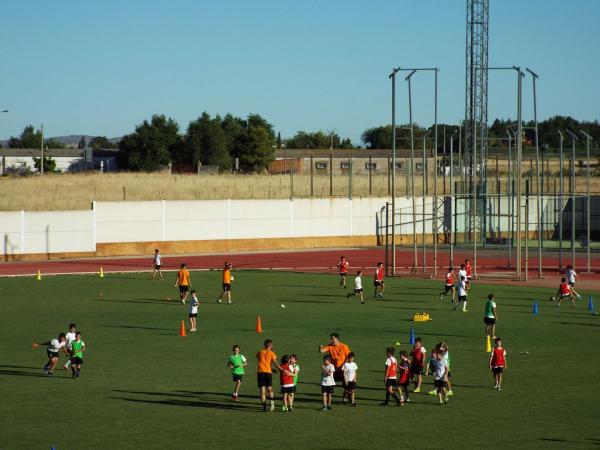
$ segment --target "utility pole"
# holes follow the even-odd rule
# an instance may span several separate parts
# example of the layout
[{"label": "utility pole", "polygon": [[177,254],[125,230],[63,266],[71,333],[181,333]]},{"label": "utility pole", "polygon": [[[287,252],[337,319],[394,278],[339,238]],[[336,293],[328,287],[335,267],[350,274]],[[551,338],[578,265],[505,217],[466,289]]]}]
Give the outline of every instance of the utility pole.
[{"label": "utility pole", "polygon": [[44,173],[44,135],[43,124],[41,124],[41,153],[40,168],[40,172],[42,176]]}]

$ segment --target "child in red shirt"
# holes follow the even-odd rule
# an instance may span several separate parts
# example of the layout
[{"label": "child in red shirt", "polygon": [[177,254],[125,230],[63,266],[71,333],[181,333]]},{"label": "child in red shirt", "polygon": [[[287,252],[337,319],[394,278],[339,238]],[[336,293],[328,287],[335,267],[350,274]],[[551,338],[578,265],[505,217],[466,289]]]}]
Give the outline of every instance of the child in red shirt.
[{"label": "child in red shirt", "polygon": [[493,372],[495,383],[494,389],[498,390],[502,390],[501,386],[503,375],[504,369],[507,368],[506,352],[502,346],[502,339],[498,337],[494,340],[495,344],[490,357],[489,364],[490,370]]}]

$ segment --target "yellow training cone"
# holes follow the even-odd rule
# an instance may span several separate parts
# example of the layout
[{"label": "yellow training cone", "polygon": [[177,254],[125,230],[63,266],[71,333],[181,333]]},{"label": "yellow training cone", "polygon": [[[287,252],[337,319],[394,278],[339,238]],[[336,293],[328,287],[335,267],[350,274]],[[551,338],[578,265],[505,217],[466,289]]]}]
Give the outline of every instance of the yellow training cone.
[{"label": "yellow training cone", "polygon": [[492,351],[491,344],[491,339],[489,335],[487,335],[486,338],[486,345],[485,350],[488,354],[489,353]]},{"label": "yellow training cone", "polygon": [[41,281],[41,273],[39,269],[37,272],[36,279],[39,281]]},{"label": "yellow training cone", "polygon": [[100,268],[99,277],[102,278],[104,278],[103,268],[101,266]]}]

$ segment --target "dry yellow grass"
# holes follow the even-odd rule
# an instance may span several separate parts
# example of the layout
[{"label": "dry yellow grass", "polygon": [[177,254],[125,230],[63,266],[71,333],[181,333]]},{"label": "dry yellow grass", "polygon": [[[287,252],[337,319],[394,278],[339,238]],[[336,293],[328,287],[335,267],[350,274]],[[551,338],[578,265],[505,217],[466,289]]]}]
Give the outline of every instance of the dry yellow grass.
[{"label": "dry yellow grass", "polygon": [[[191,200],[204,199],[273,199],[290,197],[290,175],[220,175],[216,176],[174,175],[151,173],[115,173],[111,174],[53,174],[20,178],[0,177],[0,211],[31,210],[76,210],[89,209],[91,201]],[[294,198],[307,197],[311,195],[309,175],[294,175]],[[352,176],[352,192],[354,196],[369,196],[369,176],[362,174]],[[328,175],[315,175],[313,182],[313,194],[317,197],[328,197],[330,192]],[[388,196],[388,175],[373,175],[371,194],[375,196]],[[348,196],[349,182],[347,175],[333,175],[333,196]],[[404,174],[398,174],[396,182],[397,195],[404,195],[406,191]],[[600,179],[594,176],[591,191],[596,193],[600,192]],[[577,191],[585,192],[585,178],[579,177],[577,181]],[[422,179],[419,175],[415,182],[416,193],[422,193]],[[440,175],[438,179],[438,193],[443,191],[443,179]],[[433,177],[429,176],[429,192],[433,191]],[[505,189],[506,179],[501,176],[502,191]],[[568,179],[564,183],[568,190]]]}]

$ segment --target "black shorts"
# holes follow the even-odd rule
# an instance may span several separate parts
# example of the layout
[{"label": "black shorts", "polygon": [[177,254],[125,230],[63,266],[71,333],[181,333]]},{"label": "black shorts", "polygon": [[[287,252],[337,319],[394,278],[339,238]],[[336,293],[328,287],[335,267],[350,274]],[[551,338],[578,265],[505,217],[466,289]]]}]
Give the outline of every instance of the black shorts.
[{"label": "black shorts", "polygon": [[465,295],[461,296],[458,297],[459,301],[459,302],[466,301],[467,301],[467,296]]},{"label": "black shorts", "polygon": [[424,373],[424,367],[416,365],[412,365],[410,369],[410,374],[415,375],[423,375]]},{"label": "black shorts", "polygon": [[197,318],[198,314],[196,313],[189,313],[189,318]]},{"label": "black shorts", "polygon": [[78,357],[74,357],[70,358],[71,365],[79,365],[83,364],[83,362],[82,358]]},{"label": "black shorts", "polygon": [[494,325],[496,321],[496,318],[484,317],[484,323],[491,325]]},{"label": "black shorts", "polygon": [[346,277],[347,273],[345,272],[340,272],[340,277]]},{"label": "black shorts", "polygon": [[231,291],[231,284],[229,283],[223,283],[222,286],[224,292]]},{"label": "black shorts", "polygon": [[243,375],[244,374],[233,374],[232,376],[232,380],[233,382],[242,381]]},{"label": "black shorts", "polygon": [[48,350],[47,351],[47,355],[49,359],[55,358],[59,358],[59,353],[57,352],[52,352]]},{"label": "black shorts", "polygon": [[356,389],[356,383],[355,381],[351,381],[346,383],[345,387],[347,391],[352,391]]},{"label": "black shorts", "polygon": [[434,386],[437,388],[441,388],[445,387],[446,383],[444,380],[434,380]]},{"label": "black shorts", "polygon": [[161,269],[161,265],[155,265],[154,268],[155,270],[159,270]]},{"label": "black shorts", "polygon": [[382,281],[374,280],[374,283],[373,283],[375,287],[383,286],[384,284],[384,282]]},{"label": "black shorts", "polygon": [[499,374],[503,373],[503,369],[505,368],[501,367],[492,367],[492,372],[495,374]]},{"label": "black shorts", "polygon": [[280,393],[283,394],[292,394],[296,392],[296,387],[294,386],[284,387],[282,386],[280,390]]},{"label": "black shorts", "polygon": [[562,299],[571,298],[572,298],[572,294],[570,293],[568,294],[561,294],[560,298]]},{"label": "black shorts", "polygon": [[259,388],[264,387],[271,387],[272,385],[272,373],[266,373],[261,372],[257,373],[257,380],[258,386]]},{"label": "black shorts", "polygon": [[447,293],[452,290],[453,290],[453,285],[444,285],[444,289],[445,291],[443,292]]},{"label": "black shorts", "polygon": [[397,387],[398,383],[396,378],[387,378],[386,381],[386,387]]},{"label": "black shorts", "polygon": [[358,293],[362,293],[363,291],[363,289],[361,288],[359,289],[354,289],[354,293],[356,294]]},{"label": "black shorts", "polygon": [[410,384],[409,380],[404,383],[399,383],[399,386],[404,389],[408,389],[408,388]]},{"label": "black shorts", "polygon": [[336,368],[334,374],[334,379],[336,382],[340,382],[345,383],[345,380],[343,372],[341,368]]},{"label": "black shorts", "polygon": [[569,286],[573,287],[575,286],[575,282],[573,282],[569,281],[568,284]]},{"label": "black shorts", "polygon": [[189,286],[187,285],[179,285],[179,289],[180,293],[187,293],[189,289]]},{"label": "black shorts", "polygon": [[334,386],[323,386],[322,384],[321,388],[321,392],[324,393],[329,394],[333,394],[334,392]]}]

